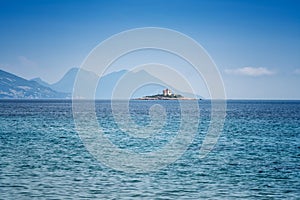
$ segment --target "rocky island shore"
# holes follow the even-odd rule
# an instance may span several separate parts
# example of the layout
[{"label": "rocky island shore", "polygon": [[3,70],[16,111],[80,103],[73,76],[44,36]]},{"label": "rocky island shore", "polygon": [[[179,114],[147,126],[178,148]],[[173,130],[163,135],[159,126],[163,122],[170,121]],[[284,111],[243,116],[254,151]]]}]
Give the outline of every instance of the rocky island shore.
[{"label": "rocky island shore", "polygon": [[170,89],[165,89],[164,91],[163,89],[163,94],[158,94],[149,96],[145,96],[140,98],[135,99],[137,100],[199,100],[195,98],[187,98],[179,94],[173,94]]}]

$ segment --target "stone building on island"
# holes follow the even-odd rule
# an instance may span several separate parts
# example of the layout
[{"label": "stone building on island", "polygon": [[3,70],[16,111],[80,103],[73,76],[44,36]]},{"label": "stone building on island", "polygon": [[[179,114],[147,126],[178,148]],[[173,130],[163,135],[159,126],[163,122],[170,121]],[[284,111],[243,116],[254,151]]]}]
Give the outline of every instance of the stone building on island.
[{"label": "stone building on island", "polygon": [[171,89],[170,91],[167,87],[167,89],[164,89],[163,92],[163,96],[171,96],[172,94]]}]

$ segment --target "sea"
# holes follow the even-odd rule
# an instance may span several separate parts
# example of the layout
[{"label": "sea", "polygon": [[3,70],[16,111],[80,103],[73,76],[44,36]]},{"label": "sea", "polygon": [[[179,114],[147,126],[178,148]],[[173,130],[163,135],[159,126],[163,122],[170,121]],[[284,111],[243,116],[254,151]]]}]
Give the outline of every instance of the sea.
[{"label": "sea", "polygon": [[[286,100],[228,100],[224,125],[217,142],[209,153],[203,159],[198,154],[210,126],[212,102],[207,100],[198,101],[199,109],[199,120],[195,126],[193,138],[181,155],[173,161],[158,169],[152,171],[130,172],[115,168],[100,160],[88,149],[76,127],[73,113],[71,100],[0,100],[0,199],[133,199],[300,199],[300,101]],[[159,124],[161,128],[153,127],[153,134],[146,138],[137,139],[133,136],[128,136],[125,130],[121,129],[111,109],[111,101],[100,100],[95,102],[95,114],[105,137],[120,150],[132,151],[139,155],[143,155],[153,151],[158,151],[175,137],[180,128],[181,109],[178,101],[141,101],[135,100],[129,102],[129,113],[132,120],[139,128],[133,127],[133,132],[143,131],[143,127],[152,127],[151,120],[155,119],[149,114],[153,105],[159,105],[164,114],[164,123]],[[137,160],[124,160],[132,164]],[[85,130],[95,131],[87,126]]]}]

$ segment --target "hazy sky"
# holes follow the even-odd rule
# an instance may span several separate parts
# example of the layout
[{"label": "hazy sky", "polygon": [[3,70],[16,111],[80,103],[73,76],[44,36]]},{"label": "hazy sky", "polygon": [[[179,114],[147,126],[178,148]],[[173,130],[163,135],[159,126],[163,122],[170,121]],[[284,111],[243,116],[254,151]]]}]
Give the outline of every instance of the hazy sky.
[{"label": "hazy sky", "polygon": [[99,43],[112,35],[128,29],[143,27],[162,27],[177,30],[193,38],[205,48],[217,65],[223,77],[228,98],[300,99],[300,1],[278,1],[274,0],[266,1],[262,0],[224,1],[152,0],[94,1],[84,0],[80,1],[72,0],[59,1],[39,0],[35,1],[27,0],[20,1],[10,0],[0,0],[0,68],[26,78],[40,77],[46,81],[52,83],[58,80],[72,67],[79,67],[90,51]]}]

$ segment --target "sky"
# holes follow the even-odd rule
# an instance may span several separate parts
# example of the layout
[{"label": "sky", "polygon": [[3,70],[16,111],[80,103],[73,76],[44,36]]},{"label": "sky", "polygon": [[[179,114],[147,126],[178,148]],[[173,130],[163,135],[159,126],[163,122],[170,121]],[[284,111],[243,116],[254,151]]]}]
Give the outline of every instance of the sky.
[{"label": "sky", "polygon": [[[0,0],[0,69],[10,72],[27,79],[39,77],[45,81],[51,83],[58,81],[69,69],[80,66],[91,50],[104,40],[117,33],[135,28],[148,27],[161,27],[175,30],[187,35],[202,45],[214,61],[220,71],[225,87],[227,98],[232,99],[300,99],[300,1],[252,0],[235,1],[172,0],[113,0],[109,1],[93,0],[34,0],[25,0],[21,1],[11,0]],[[132,65],[132,59],[124,59],[116,64],[127,66]]]}]

